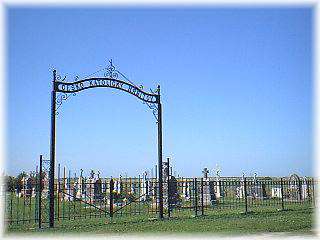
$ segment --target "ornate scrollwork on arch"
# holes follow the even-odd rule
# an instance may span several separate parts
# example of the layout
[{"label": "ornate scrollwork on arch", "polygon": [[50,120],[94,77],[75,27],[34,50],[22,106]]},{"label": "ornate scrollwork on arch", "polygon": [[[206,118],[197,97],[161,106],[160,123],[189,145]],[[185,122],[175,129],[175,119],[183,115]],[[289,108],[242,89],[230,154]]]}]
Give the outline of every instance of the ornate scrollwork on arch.
[{"label": "ornate scrollwork on arch", "polygon": [[[71,95],[74,96],[77,94],[75,93],[70,93],[70,94],[59,92],[59,93],[56,97],[56,105],[55,114],[58,115],[59,115],[58,109],[62,106],[63,102],[67,100]],[[65,81],[67,77],[68,76],[64,76],[62,79],[61,75],[57,75],[56,80],[58,81],[65,82]],[[74,79],[76,82],[79,78],[79,76],[75,76]]]},{"label": "ornate scrollwork on arch", "polygon": [[110,78],[114,79],[118,79],[118,72],[112,62],[112,58],[109,62],[110,64],[106,69],[106,73],[105,71],[104,76]]},{"label": "ornate scrollwork on arch", "polygon": [[62,106],[63,102],[67,100],[71,95],[75,96],[77,94],[75,93],[69,93],[71,94],[64,93],[60,93],[56,98],[56,115],[59,115],[59,112],[57,110]]},{"label": "ornate scrollwork on arch", "polygon": [[[116,69],[111,59],[108,66],[103,68],[88,75],[83,78],[78,76],[74,76],[74,81],[66,82],[66,76],[62,78],[59,74],[57,77],[54,86],[55,91],[59,94],[56,98],[56,116],[60,113],[57,111],[62,105],[71,95],[75,96],[77,92],[90,88],[100,87],[104,87],[115,88],[129,93],[137,97],[152,110],[152,112],[158,124],[158,101],[160,98],[160,87],[154,90],[150,89],[150,92],[146,92],[143,85],[137,85],[130,81],[126,76]],[[99,72],[103,74],[104,77],[97,76]]]},{"label": "ornate scrollwork on arch", "polygon": [[146,104],[152,111],[154,117],[155,117],[157,125],[158,123],[158,108],[156,104],[154,103],[147,103],[143,102],[143,104]]}]

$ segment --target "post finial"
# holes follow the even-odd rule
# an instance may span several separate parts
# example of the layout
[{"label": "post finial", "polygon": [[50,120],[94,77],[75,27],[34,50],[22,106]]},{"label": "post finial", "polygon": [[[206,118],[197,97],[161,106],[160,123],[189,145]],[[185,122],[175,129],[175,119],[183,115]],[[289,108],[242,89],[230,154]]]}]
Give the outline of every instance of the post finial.
[{"label": "post finial", "polygon": [[56,72],[57,72],[56,69],[53,69],[53,82],[55,82],[57,77]]}]

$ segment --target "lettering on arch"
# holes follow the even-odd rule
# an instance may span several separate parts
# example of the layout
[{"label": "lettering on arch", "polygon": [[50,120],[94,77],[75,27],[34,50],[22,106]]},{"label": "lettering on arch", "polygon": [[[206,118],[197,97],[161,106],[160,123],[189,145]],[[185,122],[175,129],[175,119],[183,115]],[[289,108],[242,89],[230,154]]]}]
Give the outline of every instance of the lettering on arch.
[{"label": "lettering on arch", "polygon": [[148,93],[137,87],[129,83],[120,80],[108,78],[91,78],[73,82],[64,82],[56,81],[54,87],[55,92],[72,93],[79,92],[86,89],[93,88],[101,87],[108,88],[113,88],[121,90],[129,93],[137,97],[145,102],[152,103],[158,103],[159,95],[152,93]]}]

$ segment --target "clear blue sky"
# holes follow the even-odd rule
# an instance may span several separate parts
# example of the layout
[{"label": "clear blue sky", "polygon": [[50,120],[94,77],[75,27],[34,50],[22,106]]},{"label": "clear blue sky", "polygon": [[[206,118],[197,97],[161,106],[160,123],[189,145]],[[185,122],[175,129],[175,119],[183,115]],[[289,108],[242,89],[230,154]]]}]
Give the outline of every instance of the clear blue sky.
[{"label": "clear blue sky", "polygon": [[[312,87],[313,83],[312,8],[176,8],[23,8],[9,7],[7,13],[7,94],[7,173],[16,174],[22,170],[34,170],[40,153],[49,158],[50,122],[50,94],[53,67],[62,75],[67,75],[71,81],[75,75],[85,76],[108,64],[108,59],[112,58],[117,68],[137,84],[142,84],[148,89],[161,85],[163,108],[163,157],[170,155],[175,169],[182,176],[201,176],[202,168],[207,167],[211,170],[219,163],[222,176],[239,176],[244,172],[250,176],[255,172],[259,175],[286,176],[294,172],[300,175],[312,175],[313,164],[312,153]],[[126,93],[110,89],[90,89],[70,98],[62,107],[57,120],[57,162],[73,171],[83,168],[88,175],[90,168],[100,170],[104,176],[124,174],[135,175],[153,167],[157,162],[157,127],[152,112],[135,97]]]}]

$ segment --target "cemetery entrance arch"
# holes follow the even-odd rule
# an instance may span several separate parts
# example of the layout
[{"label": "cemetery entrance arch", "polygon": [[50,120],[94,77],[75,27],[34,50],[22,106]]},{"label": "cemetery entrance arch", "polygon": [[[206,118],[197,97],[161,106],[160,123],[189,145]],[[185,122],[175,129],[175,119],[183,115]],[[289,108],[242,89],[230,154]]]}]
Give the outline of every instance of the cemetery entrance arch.
[{"label": "cemetery entrance arch", "polygon": [[[74,95],[78,92],[92,88],[111,88],[126,92],[136,97],[145,103],[152,111],[157,120],[158,130],[158,185],[159,189],[158,194],[159,200],[159,218],[163,219],[163,191],[162,168],[162,113],[160,95],[160,88],[159,84],[155,91],[150,90],[150,92],[144,91],[142,86],[137,86],[128,80],[123,74],[116,70],[111,59],[110,64],[107,68],[101,70],[105,70],[103,77],[86,77],[81,79],[77,76],[73,82],[65,82],[66,77],[62,78],[57,74],[56,70],[53,70],[53,77],[51,105],[51,121],[50,156],[49,187],[49,226],[54,227],[54,214],[55,210],[54,201],[54,182],[56,142],[56,115],[58,115],[57,109],[61,106],[64,101],[68,99],[71,94]],[[119,78],[123,76],[123,80]]]}]

